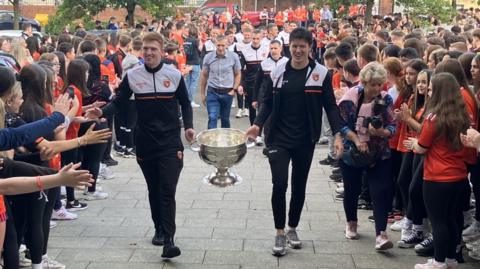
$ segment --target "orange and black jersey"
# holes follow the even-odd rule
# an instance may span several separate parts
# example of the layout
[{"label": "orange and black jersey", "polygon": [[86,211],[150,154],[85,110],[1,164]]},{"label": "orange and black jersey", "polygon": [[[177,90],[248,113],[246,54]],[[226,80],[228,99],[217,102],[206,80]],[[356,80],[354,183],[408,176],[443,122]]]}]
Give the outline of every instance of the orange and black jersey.
[{"label": "orange and black jersey", "polygon": [[240,61],[242,65],[242,74],[241,85],[249,89],[253,89],[257,75],[258,70],[260,69],[260,65],[263,60],[267,59],[269,52],[268,46],[260,46],[257,48],[255,48],[251,45],[242,48]]},{"label": "orange and black jersey", "polygon": [[104,115],[109,115],[114,114],[124,107],[126,102],[134,95],[137,112],[138,116],[135,134],[137,149],[137,156],[141,159],[151,158],[183,149],[182,143],[180,138],[181,126],[180,126],[178,105],[181,105],[183,121],[185,129],[193,128],[193,121],[192,110],[184,80],[180,72],[171,65],[161,63],[158,67],[152,69],[144,65],[140,65],[128,70],[118,89],[118,95],[112,102],[102,109]]}]

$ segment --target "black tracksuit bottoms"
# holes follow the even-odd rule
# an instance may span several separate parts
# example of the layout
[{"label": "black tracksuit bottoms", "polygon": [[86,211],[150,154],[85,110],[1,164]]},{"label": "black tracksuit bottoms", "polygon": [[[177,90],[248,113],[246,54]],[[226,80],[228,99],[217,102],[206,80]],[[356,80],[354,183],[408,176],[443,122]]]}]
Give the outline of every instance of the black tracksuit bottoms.
[{"label": "black tracksuit bottoms", "polygon": [[392,205],[394,189],[394,183],[391,174],[391,159],[377,161],[373,167],[361,168],[355,167],[345,164],[342,160],[339,162],[344,184],[344,198],[343,203],[347,221],[357,221],[357,207],[362,185],[362,180],[363,172],[366,171],[366,177],[368,184],[373,205],[373,214],[375,222],[376,235],[379,235],[381,231],[386,231],[388,214],[391,209]]},{"label": "black tracksuit bottoms", "polygon": [[444,262],[446,258],[454,259],[457,245],[462,227],[459,227],[459,223],[458,219],[463,217],[461,202],[462,189],[467,179],[454,182],[438,182],[425,180],[423,184],[423,193],[425,205],[432,228],[434,236],[434,244],[435,252],[434,257],[437,262]]},{"label": "black tracksuit bottoms", "polygon": [[273,191],[271,200],[275,225],[275,229],[284,229],[286,221],[286,193],[288,185],[288,177],[290,160],[292,163],[291,188],[291,196],[289,210],[289,216],[288,225],[294,228],[298,226],[305,199],[306,186],[309,172],[313,156],[315,145],[308,145],[292,149],[286,149],[279,146],[268,146],[268,155],[272,176]]},{"label": "black tracksuit bottoms", "polygon": [[175,223],[176,205],[175,197],[177,184],[179,179],[180,173],[183,167],[183,151],[178,151],[167,155],[146,160],[136,159],[144,175],[148,189],[148,194],[152,219],[155,225],[155,229],[163,233],[165,238],[165,242],[168,243],[173,242],[173,238],[175,233],[176,227]]}]

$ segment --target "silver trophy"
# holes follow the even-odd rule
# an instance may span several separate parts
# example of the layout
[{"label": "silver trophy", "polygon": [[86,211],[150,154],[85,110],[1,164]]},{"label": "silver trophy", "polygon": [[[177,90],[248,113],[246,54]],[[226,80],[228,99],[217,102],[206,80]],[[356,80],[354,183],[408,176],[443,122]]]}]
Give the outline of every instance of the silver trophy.
[{"label": "silver trophy", "polygon": [[247,148],[253,147],[255,143],[247,140],[246,134],[240,130],[228,128],[217,128],[203,131],[197,135],[196,140],[191,146],[192,151],[198,152],[200,157],[204,162],[213,166],[216,168],[216,172],[209,174],[202,179],[205,183],[220,187],[223,187],[240,184],[242,182],[242,178],[228,169],[237,164],[243,159],[247,152]]}]

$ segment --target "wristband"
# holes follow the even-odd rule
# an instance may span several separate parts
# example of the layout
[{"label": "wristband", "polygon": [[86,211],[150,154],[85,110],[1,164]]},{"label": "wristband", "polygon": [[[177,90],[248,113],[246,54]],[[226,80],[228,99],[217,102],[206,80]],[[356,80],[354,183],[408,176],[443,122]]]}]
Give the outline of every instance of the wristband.
[{"label": "wristband", "polygon": [[48,202],[48,198],[44,191],[44,186],[40,176],[37,176],[36,179],[36,184],[39,189],[40,195],[38,199],[38,200],[42,200],[40,199],[45,198],[45,201]]}]

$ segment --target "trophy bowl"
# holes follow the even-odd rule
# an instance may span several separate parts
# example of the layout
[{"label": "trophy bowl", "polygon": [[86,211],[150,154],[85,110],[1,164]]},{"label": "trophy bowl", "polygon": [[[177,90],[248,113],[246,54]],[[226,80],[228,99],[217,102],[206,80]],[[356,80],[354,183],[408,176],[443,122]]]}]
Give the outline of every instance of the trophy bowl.
[{"label": "trophy bowl", "polygon": [[204,183],[220,187],[230,186],[240,184],[242,181],[242,177],[228,170],[233,166],[239,163],[245,156],[247,152],[247,148],[253,147],[256,143],[248,141],[245,133],[239,130],[230,128],[217,128],[203,131],[197,135],[196,140],[191,146],[192,151],[198,152],[200,158],[206,163],[215,167],[216,168],[216,172],[209,174],[203,178]]}]

